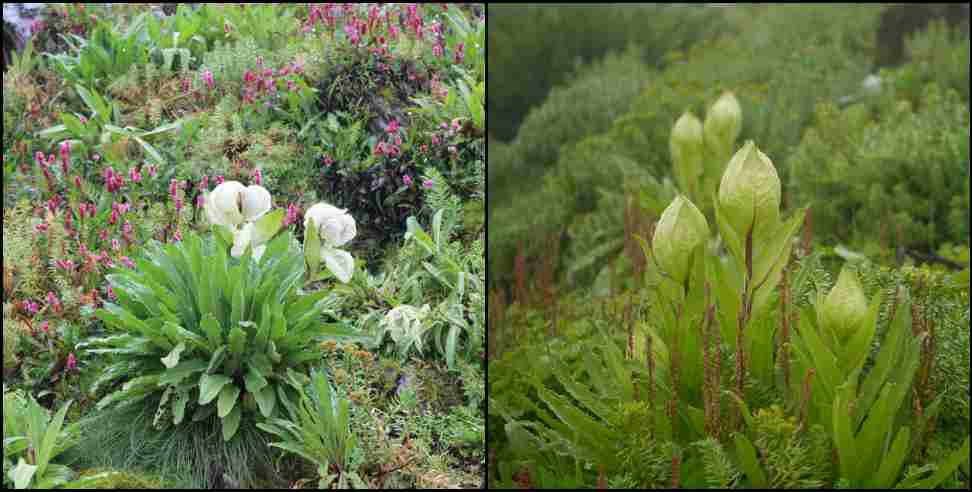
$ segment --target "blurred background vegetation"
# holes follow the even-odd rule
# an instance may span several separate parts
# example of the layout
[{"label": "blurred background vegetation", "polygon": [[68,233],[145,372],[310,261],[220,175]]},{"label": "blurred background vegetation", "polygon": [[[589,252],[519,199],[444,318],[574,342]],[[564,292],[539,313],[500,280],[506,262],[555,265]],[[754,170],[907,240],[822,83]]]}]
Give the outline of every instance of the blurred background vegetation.
[{"label": "blurred background vegetation", "polygon": [[839,261],[841,256],[861,254],[887,265],[926,261],[952,268],[968,268],[969,228],[969,38],[967,5],[763,5],[707,6],[703,5],[591,6],[548,7],[505,4],[489,8],[488,84],[489,88],[488,154],[489,282],[492,288],[510,288],[517,253],[530,268],[545,258],[561,285],[605,287],[616,258],[624,274],[625,201],[632,196],[647,221],[653,221],[678,191],[672,180],[668,140],[672,125],[686,109],[701,117],[722,91],[733,90],[743,109],[743,127],[737,146],[752,138],[773,161],[781,176],[786,207],[812,206],[814,246]]}]

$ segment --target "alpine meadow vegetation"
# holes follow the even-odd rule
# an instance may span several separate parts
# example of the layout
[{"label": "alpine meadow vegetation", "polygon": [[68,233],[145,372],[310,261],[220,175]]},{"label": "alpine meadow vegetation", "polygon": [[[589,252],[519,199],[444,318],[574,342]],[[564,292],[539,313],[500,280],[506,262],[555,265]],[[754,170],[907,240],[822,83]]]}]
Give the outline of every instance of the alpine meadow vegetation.
[{"label": "alpine meadow vegetation", "polygon": [[486,4],[75,4],[4,4],[3,149],[3,488],[190,488],[479,488],[485,486],[486,206]]},{"label": "alpine meadow vegetation", "polygon": [[[969,485],[969,125],[967,29],[934,21],[905,40],[911,59],[868,76],[877,24],[885,6],[730,5],[678,7],[705,10],[716,27],[698,32],[688,46],[645,58],[592,60],[589,73],[559,85],[533,107],[517,109],[527,115],[514,139],[490,140],[489,283],[487,422],[488,488],[961,489]],[[585,93],[587,81],[611,77],[613,63],[627,63],[631,74],[651,66],[635,94],[608,105],[569,135],[550,114],[573,118],[562,95]],[[615,18],[561,7],[522,7],[525,16],[547,8],[547,16],[596,30]],[[652,6],[662,12],[660,27],[675,6]],[[638,37],[632,34],[627,53],[638,53]],[[512,111],[500,120],[501,129],[517,116]],[[529,126],[541,116],[550,128]],[[550,148],[523,145],[543,140]],[[541,148],[548,158],[530,159]]]}]

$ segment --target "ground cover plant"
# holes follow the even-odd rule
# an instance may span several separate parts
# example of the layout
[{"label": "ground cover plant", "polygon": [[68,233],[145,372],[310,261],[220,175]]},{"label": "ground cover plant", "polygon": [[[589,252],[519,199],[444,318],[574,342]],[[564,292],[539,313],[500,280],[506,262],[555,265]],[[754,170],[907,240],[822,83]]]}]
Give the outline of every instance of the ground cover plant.
[{"label": "ground cover plant", "polygon": [[[4,488],[480,488],[485,481],[485,305],[485,6],[481,4],[120,5],[46,4],[3,60],[3,252]],[[19,36],[5,4],[5,35]]]},{"label": "ground cover plant", "polygon": [[[488,446],[489,488],[969,488],[968,100],[956,85],[963,69],[948,62],[968,55],[968,35],[935,22],[906,41],[912,60],[868,77],[873,27],[884,6],[737,6],[723,11],[732,34],[714,39],[702,37],[686,51],[669,53],[676,62],[654,73],[626,113],[613,117],[609,127],[554,146],[557,163],[541,172],[543,184],[493,203],[490,189]],[[516,138],[510,143],[489,142],[507,175],[534,163],[521,160]]]}]

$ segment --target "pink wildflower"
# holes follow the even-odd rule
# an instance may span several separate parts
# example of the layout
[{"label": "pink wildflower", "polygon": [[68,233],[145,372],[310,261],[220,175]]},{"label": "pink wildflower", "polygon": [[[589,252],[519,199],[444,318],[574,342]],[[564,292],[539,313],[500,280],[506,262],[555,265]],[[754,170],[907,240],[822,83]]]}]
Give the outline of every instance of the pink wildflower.
[{"label": "pink wildflower", "polygon": [[260,169],[256,168],[254,171],[253,175],[254,183],[257,185],[262,185],[262,173]]},{"label": "pink wildflower", "polygon": [[107,288],[107,294],[110,300],[117,300],[117,297],[113,290],[113,288],[109,285]]},{"label": "pink wildflower", "polygon": [[215,85],[213,75],[211,71],[207,69],[203,72],[202,76],[204,80],[207,84],[210,90],[213,90]]},{"label": "pink wildflower", "polygon": [[464,43],[459,42],[455,48],[454,59],[454,63],[458,65],[463,64],[464,60]]},{"label": "pink wildflower", "polygon": [[224,181],[224,177],[221,175],[219,175],[215,177],[217,185],[222,184]]},{"label": "pink wildflower", "polygon": [[425,179],[423,182],[423,187],[426,189],[432,189],[434,185],[433,181],[429,179]]},{"label": "pink wildflower", "polygon": [[412,179],[410,175],[405,175],[403,178],[403,183],[406,185],[404,186],[410,187],[412,184]]},{"label": "pink wildflower", "polygon": [[76,187],[76,188],[80,190],[82,186],[82,184],[80,176],[76,176],[78,175],[74,176],[74,183]]},{"label": "pink wildflower", "polygon": [[74,353],[70,353],[67,359],[66,366],[67,371],[72,372],[77,371],[77,360]]},{"label": "pink wildflower", "polygon": [[135,265],[133,261],[127,256],[121,256],[119,260],[125,267],[133,269],[135,268]]},{"label": "pink wildflower", "polygon": [[49,334],[49,323],[46,319],[44,321],[40,323],[39,327],[41,331],[45,334]]}]

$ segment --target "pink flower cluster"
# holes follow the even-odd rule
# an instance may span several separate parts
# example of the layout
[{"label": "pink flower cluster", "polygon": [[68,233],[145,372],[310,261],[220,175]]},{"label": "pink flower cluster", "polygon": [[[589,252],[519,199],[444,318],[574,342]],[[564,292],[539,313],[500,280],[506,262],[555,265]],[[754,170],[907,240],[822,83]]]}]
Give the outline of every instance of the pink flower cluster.
[{"label": "pink flower cluster", "polygon": [[124,175],[118,174],[110,167],[106,167],[103,173],[103,176],[105,181],[106,191],[110,193],[113,193],[117,191],[124,185],[125,179]]},{"label": "pink flower cluster", "polygon": [[294,76],[303,73],[303,64],[298,61],[292,63],[277,70],[270,68],[262,68],[263,64],[262,58],[257,58],[257,70],[247,70],[244,74],[243,101],[248,104],[252,103],[261,98],[277,96],[277,81],[274,77],[280,78],[286,82],[288,91],[292,92],[298,88]]}]

